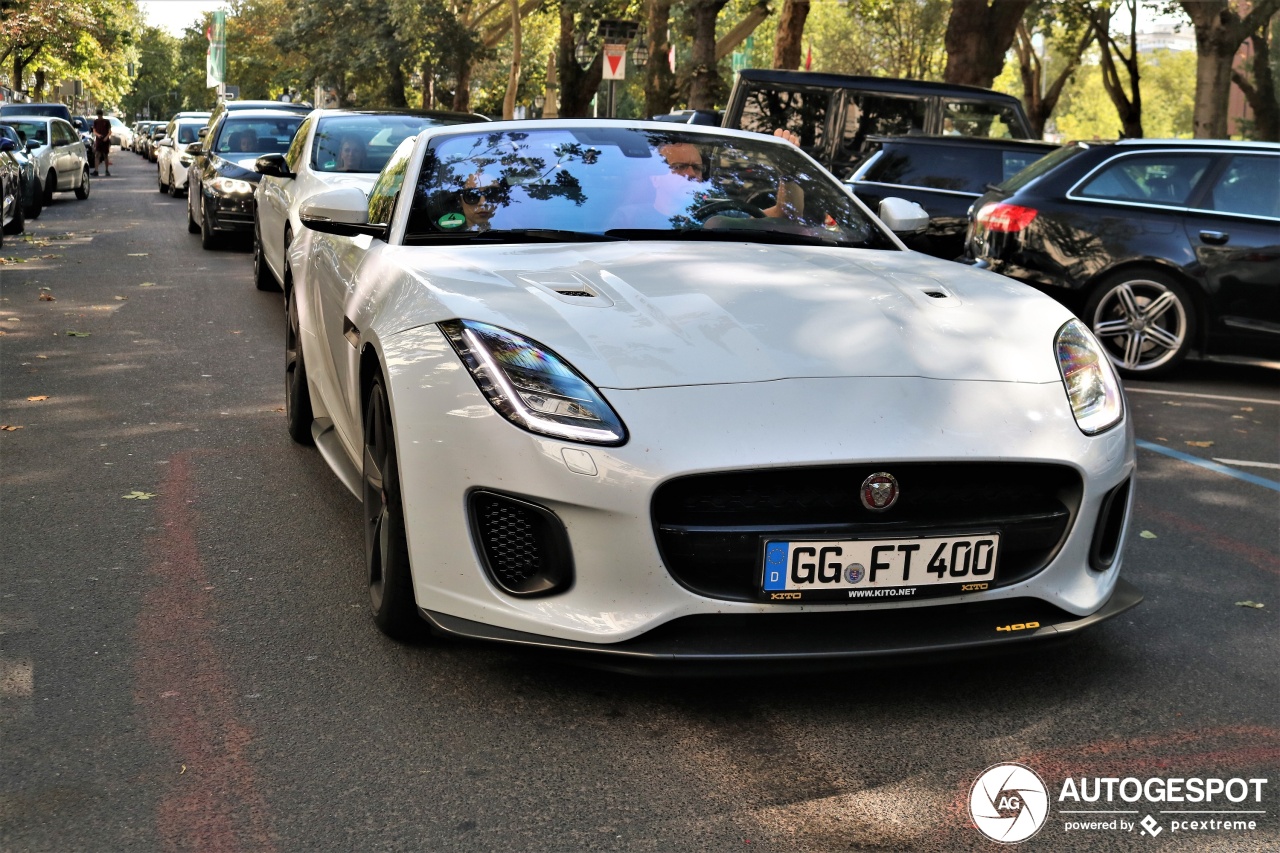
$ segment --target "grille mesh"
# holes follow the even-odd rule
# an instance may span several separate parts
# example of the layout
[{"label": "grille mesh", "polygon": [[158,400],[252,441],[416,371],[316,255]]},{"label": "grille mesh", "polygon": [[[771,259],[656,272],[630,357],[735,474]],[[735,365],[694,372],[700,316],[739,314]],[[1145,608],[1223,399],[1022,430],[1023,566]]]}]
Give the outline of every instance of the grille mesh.
[{"label": "grille mesh", "polygon": [[508,592],[519,594],[537,594],[553,591],[563,586],[571,576],[568,547],[563,527],[553,513],[542,507],[520,500],[486,492],[478,492],[472,496],[472,516],[474,529],[489,571],[495,581]]}]

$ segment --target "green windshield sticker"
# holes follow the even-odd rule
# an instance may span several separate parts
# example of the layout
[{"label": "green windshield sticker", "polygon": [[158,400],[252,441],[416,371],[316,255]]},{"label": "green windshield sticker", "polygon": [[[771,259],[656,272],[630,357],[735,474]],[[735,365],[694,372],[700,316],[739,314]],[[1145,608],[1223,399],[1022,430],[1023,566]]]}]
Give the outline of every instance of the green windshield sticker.
[{"label": "green windshield sticker", "polygon": [[464,226],[466,222],[465,216],[460,213],[449,213],[440,217],[437,222],[438,226],[444,229],[454,229]]}]

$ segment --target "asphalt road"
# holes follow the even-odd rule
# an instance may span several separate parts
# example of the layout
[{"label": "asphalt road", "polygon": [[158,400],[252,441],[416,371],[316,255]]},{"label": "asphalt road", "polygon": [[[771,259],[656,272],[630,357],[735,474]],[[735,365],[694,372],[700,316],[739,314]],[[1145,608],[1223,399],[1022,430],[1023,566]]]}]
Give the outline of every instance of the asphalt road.
[{"label": "asphalt road", "polygon": [[[247,245],[206,253],[186,230],[183,203],[157,193],[154,166],[125,151],[82,203],[66,193],[0,251],[0,425],[0,468],[0,849],[7,851],[420,851],[991,850],[966,809],[973,780],[993,763],[1023,762],[1047,783],[1049,815],[1025,850],[1274,850],[1280,847],[1280,560],[1277,555],[1280,407],[1276,370],[1194,364],[1175,382],[1133,384],[1128,395],[1140,440],[1191,460],[1142,447],[1135,518],[1123,570],[1147,595],[1143,605],[1067,646],[1017,656],[811,676],[701,680],[636,679],[559,666],[500,648],[441,643],[402,647],[379,635],[366,612],[358,506],[313,451],[295,446],[284,431],[281,297],[254,290]],[[1058,797],[1068,777],[1264,779],[1261,801],[1075,803]],[[1254,830],[1175,830],[1176,810],[1262,812],[1194,818],[1255,820]],[[1070,820],[1139,821],[1150,814],[1159,830],[1065,829]]]}]

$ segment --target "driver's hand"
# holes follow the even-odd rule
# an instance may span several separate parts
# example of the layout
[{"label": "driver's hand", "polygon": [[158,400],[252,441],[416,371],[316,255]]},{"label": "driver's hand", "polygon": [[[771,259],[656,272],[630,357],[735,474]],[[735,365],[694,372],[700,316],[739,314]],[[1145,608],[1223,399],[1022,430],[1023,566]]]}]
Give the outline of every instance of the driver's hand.
[{"label": "driver's hand", "polygon": [[779,128],[774,131],[772,135],[776,137],[784,140],[794,145],[799,146],[799,136],[795,133],[785,128]]}]

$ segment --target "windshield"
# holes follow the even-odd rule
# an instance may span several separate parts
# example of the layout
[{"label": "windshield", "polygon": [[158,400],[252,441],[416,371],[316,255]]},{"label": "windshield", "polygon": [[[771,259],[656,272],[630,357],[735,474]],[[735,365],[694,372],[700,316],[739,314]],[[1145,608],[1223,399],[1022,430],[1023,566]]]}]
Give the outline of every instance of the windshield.
[{"label": "windshield", "polygon": [[539,235],[563,239],[719,239],[897,248],[845,192],[796,148],[768,137],[740,138],[663,130],[597,127],[456,133],[432,140],[415,190],[406,237],[408,241],[528,239]]},{"label": "windshield", "polygon": [[337,115],[320,119],[315,135],[311,158],[311,168],[316,171],[337,172],[379,173],[399,144],[405,139],[428,127],[463,123],[463,119],[453,120],[436,117],[401,115]]},{"label": "windshield", "polygon": [[24,141],[35,141],[42,145],[48,144],[48,126],[46,122],[40,121],[5,120],[5,124],[14,128],[21,136]]},{"label": "windshield", "polygon": [[237,117],[233,114],[225,120],[214,148],[217,153],[235,159],[239,159],[271,153],[283,153],[287,150],[295,132],[303,120],[303,116],[255,117]]},{"label": "windshield", "polygon": [[1083,146],[1078,143],[1065,146],[1039,159],[1001,183],[998,188],[1008,195],[1016,192],[1037,178],[1084,150]]}]

